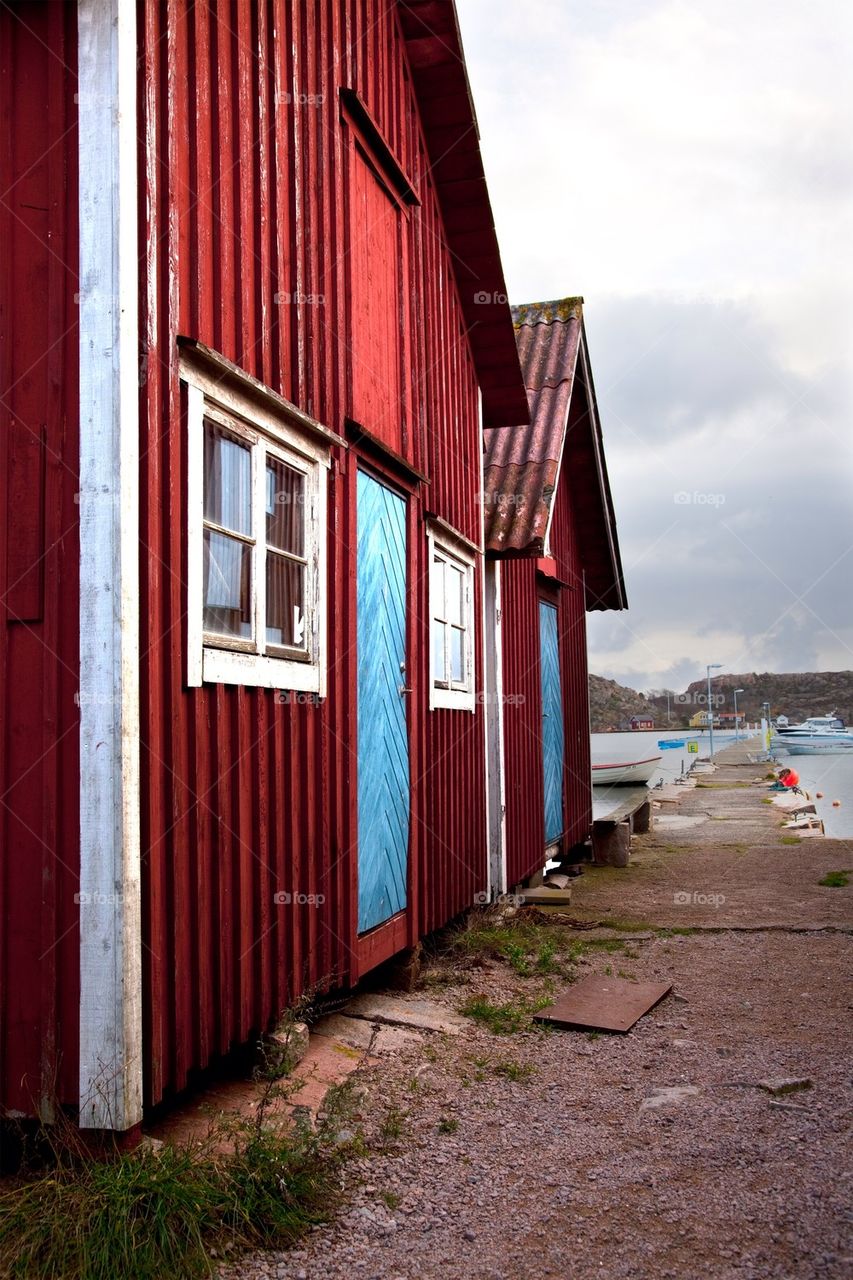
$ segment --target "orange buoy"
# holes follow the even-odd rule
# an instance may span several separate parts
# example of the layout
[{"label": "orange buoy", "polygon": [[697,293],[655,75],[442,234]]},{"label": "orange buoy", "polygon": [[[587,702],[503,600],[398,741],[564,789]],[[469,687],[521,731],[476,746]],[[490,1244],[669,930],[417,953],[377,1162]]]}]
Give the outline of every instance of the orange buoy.
[{"label": "orange buoy", "polygon": [[841,801],[836,799],[832,802],[832,806],[837,808],[842,806],[841,805]]},{"label": "orange buoy", "polygon": [[816,799],[821,799],[823,798],[823,794],[820,790],[815,793]]}]

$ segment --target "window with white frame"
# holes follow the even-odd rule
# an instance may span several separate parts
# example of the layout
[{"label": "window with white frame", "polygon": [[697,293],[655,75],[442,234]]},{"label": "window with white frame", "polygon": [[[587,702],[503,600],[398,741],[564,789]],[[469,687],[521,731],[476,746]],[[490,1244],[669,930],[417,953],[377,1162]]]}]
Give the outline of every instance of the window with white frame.
[{"label": "window with white frame", "polygon": [[329,459],[329,445],[314,432],[322,429],[272,392],[266,406],[253,383],[251,396],[182,362],[182,376],[187,385],[187,483],[188,515],[187,680],[191,686],[205,682],[242,684],[325,694],[325,581],[326,482]]},{"label": "window with white frame", "polygon": [[474,679],[474,557],[465,550],[430,530],[429,539],[430,565],[431,694],[429,703],[432,708],[456,708],[474,711],[475,702]]}]

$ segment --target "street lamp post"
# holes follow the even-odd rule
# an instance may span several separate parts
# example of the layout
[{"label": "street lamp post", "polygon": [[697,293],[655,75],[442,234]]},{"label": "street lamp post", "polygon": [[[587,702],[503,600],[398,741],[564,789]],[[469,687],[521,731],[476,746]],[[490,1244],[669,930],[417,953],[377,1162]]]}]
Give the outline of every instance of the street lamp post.
[{"label": "street lamp post", "polygon": [[745,691],[742,688],[733,690],[734,702],[735,730],[735,741],[739,740],[738,721],[738,717],[737,696]]},{"label": "street lamp post", "polygon": [[707,709],[710,738],[709,738],[710,759],[713,763],[714,757],[713,730],[713,715],[711,701],[711,671],[715,669],[720,669],[722,664],[706,664],[707,690]]}]

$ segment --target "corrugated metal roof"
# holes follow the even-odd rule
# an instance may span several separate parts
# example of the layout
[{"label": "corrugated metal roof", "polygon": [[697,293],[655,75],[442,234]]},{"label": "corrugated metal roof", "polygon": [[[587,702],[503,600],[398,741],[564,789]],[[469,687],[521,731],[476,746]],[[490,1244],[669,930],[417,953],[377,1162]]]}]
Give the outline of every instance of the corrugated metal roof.
[{"label": "corrugated metal roof", "polygon": [[543,550],[557,475],[562,454],[582,325],[582,298],[569,298],[551,302],[526,304],[512,308],[518,350],[530,408],[530,425],[484,431],[485,453],[486,549],[495,553],[539,554]]},{"label": "corrugated metal roof", "polygon": [[530,410],[530,425],[484,430],[485,548],[496,556],[538,556],[544,552],[558,476],[564,471],[582,555],[587,609],[627,608],[615,522],[595,396],[584,331],[582,298],[572,297],[559,300],[526,304],[512,308],[516,339]]}]

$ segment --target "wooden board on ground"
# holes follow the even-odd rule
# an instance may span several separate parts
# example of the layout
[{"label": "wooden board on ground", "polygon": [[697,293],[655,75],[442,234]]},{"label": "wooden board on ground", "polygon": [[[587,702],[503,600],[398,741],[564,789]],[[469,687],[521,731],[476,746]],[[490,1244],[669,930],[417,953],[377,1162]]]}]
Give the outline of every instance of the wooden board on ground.
[{"label": "wooden board on ground", "polygon": [[672,988],[672,983],[639,983],[617,978],[590,976],[577,983],[552,1005],[536,1013],[534,1019],[557,1027],[604,1030],[623,1033],[628,1031],[640,1017],[657,1004]]}]

